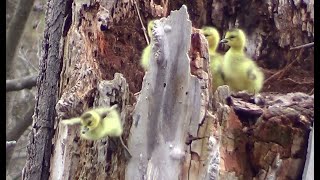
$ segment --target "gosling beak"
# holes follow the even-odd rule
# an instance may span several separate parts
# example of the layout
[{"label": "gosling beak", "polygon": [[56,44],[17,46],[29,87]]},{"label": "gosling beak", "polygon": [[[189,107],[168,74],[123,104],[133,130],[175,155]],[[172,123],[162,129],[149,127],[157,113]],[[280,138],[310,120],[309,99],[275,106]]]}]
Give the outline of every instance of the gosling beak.
[{"label": "gosling beak", "polygon": [[219,42],[222,43],[227,43],[229,41],[227,39],[223,39]]},{"label": "gosling beak", "polygon": [[81,131],[82,134],[86,134],[87,132],[88,130],[89,132],[89,128],[87,127],[83,127]]}]

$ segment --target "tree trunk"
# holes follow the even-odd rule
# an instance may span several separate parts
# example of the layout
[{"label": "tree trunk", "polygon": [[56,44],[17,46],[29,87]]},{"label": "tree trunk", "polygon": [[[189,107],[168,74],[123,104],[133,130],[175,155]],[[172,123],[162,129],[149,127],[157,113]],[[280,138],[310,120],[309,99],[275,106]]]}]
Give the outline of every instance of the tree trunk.
[{"label": "tree trunk", "polygon": [[[44,43],[43,69],[39,81],[39,92],[34,121],[34,130],[30,135],[29,156],[24,172],[24,179],[48,179],[98,179],[276,179],[301,179],[307,152],[307,145],[310,129],[313,123],[313,97],[303,94],[278,94],[266,93],[255,99],[242,94],[232,96],[226,85],[222,86],[213,94],[210,89],[211,76],[208,70],[209,59],[206,40],[199,30],[191,27],[199,28],[204,24],[217,26],[221,33],[232,27],[241,27],[248,33],[248,43],[247,52],[265,68],[280,67],[291,62],[291,58],[304,59],[309,57],[312,49],[302,49],[290,52],[289,47],[303,44],[313,40],[313,1],[292,4],[292,1],[281,4],[277,2],[267,3],[235,0],[229,1],[210,0],[206,1],[139,1],[136,6],[134,1],[114,1],[103,2],[98,1],[66,2],[49,1],[46,36]],[[123,138],[133,156],[129,160],[117,140],[114,148],[108,138],[93,142],[80,139],[78,128],[59,125],[60,120],[77,116],[92,106],[109,106],[115,104],[119,105],[124,128]],[[156,22],[151,42],[152,50],[150,69],[145,74],[139,64],[141,53],[146,43],[136,8],[137,6],[145,27],[148,20],[169,16]],[[281,92],[278,84],[268,83],[264,90],[273,90]],[[296,90],[306,92],[314,87],[297,84]],[[132,94],[141,91],[137,97]],[[55,57],[50,51],[58,53]],[[47,122],[47,126],[38,123]],[[53,6],[56,2],[61,6]],[[47,104],[41,104],[44,99]],[[51,138],[53,146],[51,151]]]},{"label": "tree trunk", "polygon": [[46,15],[46,23],[42,51],[42,57],[40,63],[40,73],[38,79],[38,90],[33,121],[32,129],[29,135],[29,143],[27,147],[27,161],[23,171],[22,179],[48,179],[49,175],[50,161],[52,146],[52,139],[54,132],[54,126],[56,115],[54,107],[57,102],[59,86],[61,67],[63,57],[60,48],[60,41],[62,37],[64,18],[67,13],[65,12],[67,3],[65,0],[53,0],[48,2],[48,5]]}]

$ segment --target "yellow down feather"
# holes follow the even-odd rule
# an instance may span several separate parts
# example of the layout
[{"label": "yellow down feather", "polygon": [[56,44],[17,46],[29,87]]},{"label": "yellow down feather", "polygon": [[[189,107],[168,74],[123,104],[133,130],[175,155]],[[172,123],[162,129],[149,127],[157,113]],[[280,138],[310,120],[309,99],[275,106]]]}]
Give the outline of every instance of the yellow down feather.
[{"label": "yellow down feather", "polygon": [[220,42],[226,44],[231,47],[224,56],[223,70],[226,80],[226,81],[230,88],[234,91],[240,91],[245,90],[251,93],[256,93],[260,92],[263,86],[264,76],[263,72],[259,68],[256,63],[245,54],[244,50],[246,43],[246,37],[244,32],[240,29],[235,29],[227,31],[225,38]]},{"label": "yellow down feather", "polygon": [[[151,51],[151,46],[150,44],[143,50],[140,62],[141,66],[145,69],[143,70],[148,70],[150,57]],[[154,20],[151,20],[148,24],[148,35],[150,38],[150,42],[152,38],[152,29],[154,26]]]},{"label": "yellow down feather", "polygon": [[219,33],[216,28],[212,27],[204,27],[203,29],[202,27],[202,32],[205,36],[208,42],[209,47],[210,63],[210,69],[212,76],[212,84],[213,92],[215,92],[217,88],[218,87],[225,84],[224,75],[222,69],[223,59],[223,55],[217,52],[216,51],[217,48],[220,40],[220,36]]},{"label": "yellow down feather", "polygon": [[80,124],[81,133],[80,136],[85,139],[92,140],[98,140],[104,138],[108,136],[115,137],[121,136],[123,131],[119,114],[115,109],[114,106],[112,107],[107,107],[109,108],[104,107],[91,109],[84,113],[79,117],[66,120],[63,120],[62,123],[67,125]]}]

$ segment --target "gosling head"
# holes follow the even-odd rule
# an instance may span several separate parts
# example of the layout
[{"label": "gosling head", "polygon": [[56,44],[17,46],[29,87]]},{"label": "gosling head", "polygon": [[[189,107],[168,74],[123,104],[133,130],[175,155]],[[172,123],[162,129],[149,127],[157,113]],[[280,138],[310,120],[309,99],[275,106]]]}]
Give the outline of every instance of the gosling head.
[{"label": "gosling head", "polygon": [[92,112],[88,112],[84,113],[81,117],[81,121],[82,127],[81,132],[84,134],[89,131],[91,131],[98,127],[101,117],[99,117],[99,115]]},{"label": "gosling head", "polygon": [[216,49],[218,46],[220,39],[220,35],[217,29],[213,27],[203,27],[201,30],[201,31],[207,39],[209,44],[209,49],[211,52],[209,53],[213,53],[217,50]]},{"label": "gosling head", "polygon": [[246,37],[244,32],[240,29],[234,29],[227,31],[227,32],[224,39],[223,39],[219,42],[226,44],[231,48],[243,50],[245,46],[246,41]]},{"label": "gosling head", "polygon": [[152,35],[152,30],[154,26],[154,20],[150,20],[152,21],[149,21],[147,29],[148,31],[148,35],[151,39]]}]

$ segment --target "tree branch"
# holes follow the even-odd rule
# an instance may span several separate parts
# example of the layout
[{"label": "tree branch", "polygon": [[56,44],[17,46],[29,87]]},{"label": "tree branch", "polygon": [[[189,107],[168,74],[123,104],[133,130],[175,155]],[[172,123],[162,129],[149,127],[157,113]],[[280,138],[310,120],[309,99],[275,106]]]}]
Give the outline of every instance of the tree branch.
[{"label": "tree branch", "polygon": [[310,47],[314,46],[314,42],[310,42],[312,43],[309,43],[302,45],[290,48],[290,50],[294,50],[297,49]]},{"label": "tree branch", "polygon": [[38,75],[33,75],[22,78],[10,80],[6,80],[6,92],[15,91],[21,90],[26,88],[30,89],[35,86],[36,86],[37,76]]},{"label": "tree branch", "polygon": [[146,29],[143,24],[140,14],[138,6],[136,0],[134,0],[135,8],[137,12],[140,22],[142,26],[142,30],[143,30],[146,41],[148,45],[150,44],[149,41],[148,36],[146,32]]},{"label": "tree branch", "polygon": [[11,73],[13,61],[17,47],[24,30],[25,25],[33,5],[34,1],[35,0],[20,0],[17,6],[13,17],[10,23],[6,35],[7,33],[6,40],[6,48],[7,46],[6,55],[6,78]]}]

